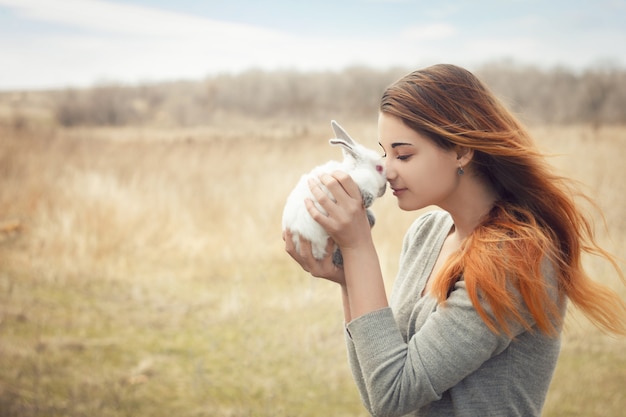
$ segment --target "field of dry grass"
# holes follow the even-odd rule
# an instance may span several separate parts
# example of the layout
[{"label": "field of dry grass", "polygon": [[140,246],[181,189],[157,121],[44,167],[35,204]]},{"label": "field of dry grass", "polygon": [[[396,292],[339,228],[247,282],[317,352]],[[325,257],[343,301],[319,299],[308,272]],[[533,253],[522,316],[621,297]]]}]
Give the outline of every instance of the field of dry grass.
[{"label": "field of dry grass", "polygon": [[[301,173],[323,160],[339,157],[339,151],[326,145],[331,134],[330,125],[303,126],[243,120],[210,128],[180,130],[27,128],[18,131],[3,127],[0,137],[0,416],[13,416],[242,416],[365,416],[347,366],[343,343],[339,290],[331,284],[310,278],[284,255],[279,218],[285,197]],[[562,353],[545,408],[545,416],[621,416],[626,406],[626,340],[602,335],[572,311],[565,334]],[[623,163],[626,158],[626,128],[610,128],[594,131],[585,127],[533,128],[540,146],[558,155],[551,160],[561,171],[581,181],[606,214],[610,238],[597,223],[601,243],[621,256],[626,243],[626,186]],[[399,212],[391,194],[374,204],[378,220],[374,233],[384,271],[391,284],[403,233],[416,214]],[[607,265],[588,258],[587,263],[594,276],[626,295]],[[353,135],[375,146],[375,124],[341,121]]]}]

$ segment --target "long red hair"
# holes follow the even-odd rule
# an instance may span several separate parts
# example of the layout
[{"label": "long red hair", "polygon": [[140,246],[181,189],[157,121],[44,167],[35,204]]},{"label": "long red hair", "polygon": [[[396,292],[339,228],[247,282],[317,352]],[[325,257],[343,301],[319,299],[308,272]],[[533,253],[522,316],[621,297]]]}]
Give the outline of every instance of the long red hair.
[{"label": "long red hair", "polygon": [[[530,328],[515,293],[519,293],[538,328],[547,334],[555,334],[561,323],[559,301],[554,292],[565,295],[601,329],[618,334],[626,334],[626,303],[609,288],[592,280],[583,269],[581,256],[585,252],[601,256],[611,263],[622,280],[626,282],[624,275],[614,258],[597,244],[591,222],[575,203],[576,197],[587,198],[575,189],[567,179],[553,173],[526,130],[477,77],[462,67],[441,64],[408,74],[390,86],[383,94],[380,110],[400,118],[407,126],[424,135],[444,149],[463,147],[475,151],[469,166],[471,172],[489,182],[498,193],[499,199],[485,219],[466,240],[459,251],[450,258],[433,283],[433,290],[440,302],[444,302],[455,283],[462,277],[475,307],[487,325],[495,332],[509,332],[511,320]],[[550,288],[543,275],[542,264],[547,259],[556,270],[558,288]],[[481,300],[486,301],[491,311],[490,316]],[[510,285],[515,285],[518,291],[510,291]]]}]

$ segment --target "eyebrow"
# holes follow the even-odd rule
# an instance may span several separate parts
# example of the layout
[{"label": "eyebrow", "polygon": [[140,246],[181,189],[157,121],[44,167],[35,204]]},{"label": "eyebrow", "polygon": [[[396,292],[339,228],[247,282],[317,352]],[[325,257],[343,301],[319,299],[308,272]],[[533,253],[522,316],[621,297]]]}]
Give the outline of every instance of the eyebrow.
[{"label": "eyebrow", "polygon": [[[397,147],[404,146],[414,146],[414,145],[410,143],[400,142],[395,142],[391,144],[391,147],[392,149]],[[379,142],[379,144],[382,148],[384,146]]]},{"label": "eyebrow", "polygon": [[392,149],[400,146],[412,146],[414,145],[410,143],[400,142],[395,142],[391,144],[391,147]]}]

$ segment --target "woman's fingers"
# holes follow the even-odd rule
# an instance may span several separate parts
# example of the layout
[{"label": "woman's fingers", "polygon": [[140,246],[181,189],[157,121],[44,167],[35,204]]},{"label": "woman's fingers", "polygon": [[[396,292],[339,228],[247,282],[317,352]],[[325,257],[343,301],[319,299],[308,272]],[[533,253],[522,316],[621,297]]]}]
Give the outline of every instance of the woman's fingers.
[{"label": "woman's fingers", "polygon": [[303,270],[309,273],[316,278],[323,278],[334,282],[341,283],[345,282],[344,279],[343,269],[332,263],[332,254],[335,246],[332,240],[328,239],[326,250],[327,255],[323,259],[319,260],[314,257],[312,253],[312,246],[311,242],[300,237],[297,246],[293,241],[293,234],[288,230],[282,233],[285,241],[285,247],[288,254],[301,266]]},{"label": "woman's fingers", "polygon": [[[285,241],[285,249],[288,254],[308,273],[310,269],[309,265],[310,261],[308,258],[312,256],[311,244],[307,241],[299,238],[298,244],[294,243],[293,234],[288,230],[283,233],[283,237]],[[311,256],[307,256],[308,253]]]},{"label": "woman's fingers", "polygon": [[308,248],[308,252],[312,252],[310,242],[299,238],[298,240],[298,244],[295,243],[293,234],[287,229],[283,234],[283,238],[285,241],[285,249],[298,263],[302,264],[302,260],[305,258]]},{"label": "woman's fingers", "polygon": [[330,191],[336,199],[338,198],[347,197],[351,199],[361,199],[361,194],[357,185],[351,177],[346,173],[342,171],[335,171],[331,174],[323,174],[320,176],[320,180]]},{"label": "woman's fingers", "polygon": [[309,179],[309,187],[317,204],[312,201],[306,204],[313,218],[321,224],[325,223],[323,217],[332,217],[339,218],[344,217],[341,212],[346,212],[351,216],[362,207],[362,199],[360,191],[357,185],[354,181],[347,173],[340,171],[336,171],[331,174],[321,174],[317,181],[314,179]]},{"label": "woman's fingers", "polygon": [[311,216],[330,236],[340,247],[350,243],[354,243],[356,239],[360,239],[371,233],[369,224],[359,188],[348,174],[336,171],[332,175],[326,174],[321,175],[318,182],[313,179],[308,182],[314,199],[305,200],[306,208]]},{"label": "woman's fingers", "polygon": [[317,203],[316,207],[322,214],[327,215],[327,209],[332,209],[332,204],[335,204],[337,202],[335,198],[328,189],[324,190],[324,186],[321,181],[310,178],[308,182],[309,187],[314,198]]}]

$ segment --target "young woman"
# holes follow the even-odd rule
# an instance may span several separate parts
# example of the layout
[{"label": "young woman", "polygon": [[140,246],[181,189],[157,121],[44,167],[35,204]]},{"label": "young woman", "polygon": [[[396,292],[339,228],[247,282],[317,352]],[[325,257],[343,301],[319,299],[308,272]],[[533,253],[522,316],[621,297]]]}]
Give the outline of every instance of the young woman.
[{"label": "young woman", "polygon": [[450,65],[438,65],[409,74],[389,87],[382,97],[378,126],[380,143],[386,155],[386,175],[401,210],[416,210],[431,206],[439,207],[416,220],[406,234],[400,259],[400,269],[388,304],[376,251],[358,189],[348,175],[337,173],[320,177],[335,199],[328,198],[315,184],[310,184],[314,195],[328,214],[324,215],[308,200],[307,209],[342,249],[344,268],[335,268],[330,257],[316,262],[305,241],[298,254],[287,231],[286,250],[307,272],[338,283],[342,289],[350,364],[364,404],[372,416],[540,416],[558,356],[566,299],[582,309],[601,329],[626,335],[626,304],[613,292],[590,279],[581,267],[582,252],[600,254],[613,264],[621,278],[625,279],[616,262],[595,243],[590,223],[576,207],[568,182],[550,172],[524,128],[469,71]]}]

